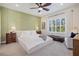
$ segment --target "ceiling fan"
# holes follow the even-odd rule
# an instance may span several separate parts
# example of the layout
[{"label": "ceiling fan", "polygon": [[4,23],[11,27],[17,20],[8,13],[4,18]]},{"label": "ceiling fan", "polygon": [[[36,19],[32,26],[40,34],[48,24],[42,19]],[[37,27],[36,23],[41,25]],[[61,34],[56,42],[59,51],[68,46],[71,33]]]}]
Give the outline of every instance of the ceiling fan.
[{"label": "ceiling fan", "polygon": [[52,3],[34,3],[39,7],[33,7],[29,9],[38,9],[38,12],[41,12],[41,10],[49,11],[49,9],[45,7],[52,5],[50,4]]}]

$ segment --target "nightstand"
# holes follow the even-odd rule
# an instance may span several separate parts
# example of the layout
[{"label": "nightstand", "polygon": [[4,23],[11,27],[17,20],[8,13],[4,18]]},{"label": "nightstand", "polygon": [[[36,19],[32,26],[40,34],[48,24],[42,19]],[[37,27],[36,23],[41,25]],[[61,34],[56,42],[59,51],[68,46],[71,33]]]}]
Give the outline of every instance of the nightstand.
[{"label": "nightstand", "polygon": [[16,33],[15,33],[9,32],[11,33],[6,33],[6,43],[8,44],[9,43],[16,42]]}]

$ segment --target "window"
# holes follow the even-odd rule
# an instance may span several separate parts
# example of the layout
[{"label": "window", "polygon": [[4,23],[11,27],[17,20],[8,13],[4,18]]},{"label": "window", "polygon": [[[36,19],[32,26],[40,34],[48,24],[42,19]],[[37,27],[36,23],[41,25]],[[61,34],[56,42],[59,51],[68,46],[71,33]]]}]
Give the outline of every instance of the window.
[{"label": "window", "polygon": [[65,18],[61,18],[61,19],[49,20],[49,31],[52,32],[65,32]]},{"label": "window", "polygon": [[61,32],[65,32],[65,19],[63,17],[61,20]]},{"label": "window", "polygon": [[56,22],[56,32],[60,32],[60,19],[57,19]]}]

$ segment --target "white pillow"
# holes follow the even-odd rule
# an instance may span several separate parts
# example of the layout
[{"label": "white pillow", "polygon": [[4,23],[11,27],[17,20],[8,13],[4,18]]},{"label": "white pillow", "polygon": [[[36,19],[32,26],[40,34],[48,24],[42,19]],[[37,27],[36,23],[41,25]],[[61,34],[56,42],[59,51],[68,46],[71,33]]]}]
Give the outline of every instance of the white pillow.
[{"label": "white pillow", "polygon": [[22,31],[17,31],[16,33],[17,37],[20,37],[22,35]]}]

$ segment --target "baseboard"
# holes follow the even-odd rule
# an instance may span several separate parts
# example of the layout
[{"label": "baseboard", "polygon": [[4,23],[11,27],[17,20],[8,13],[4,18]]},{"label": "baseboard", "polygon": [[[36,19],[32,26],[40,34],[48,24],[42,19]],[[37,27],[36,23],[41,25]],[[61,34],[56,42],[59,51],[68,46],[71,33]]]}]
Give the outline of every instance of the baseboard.
[{"label": "baseboard", "polygon": [[1,40],[0,43],[1,45]]}]

